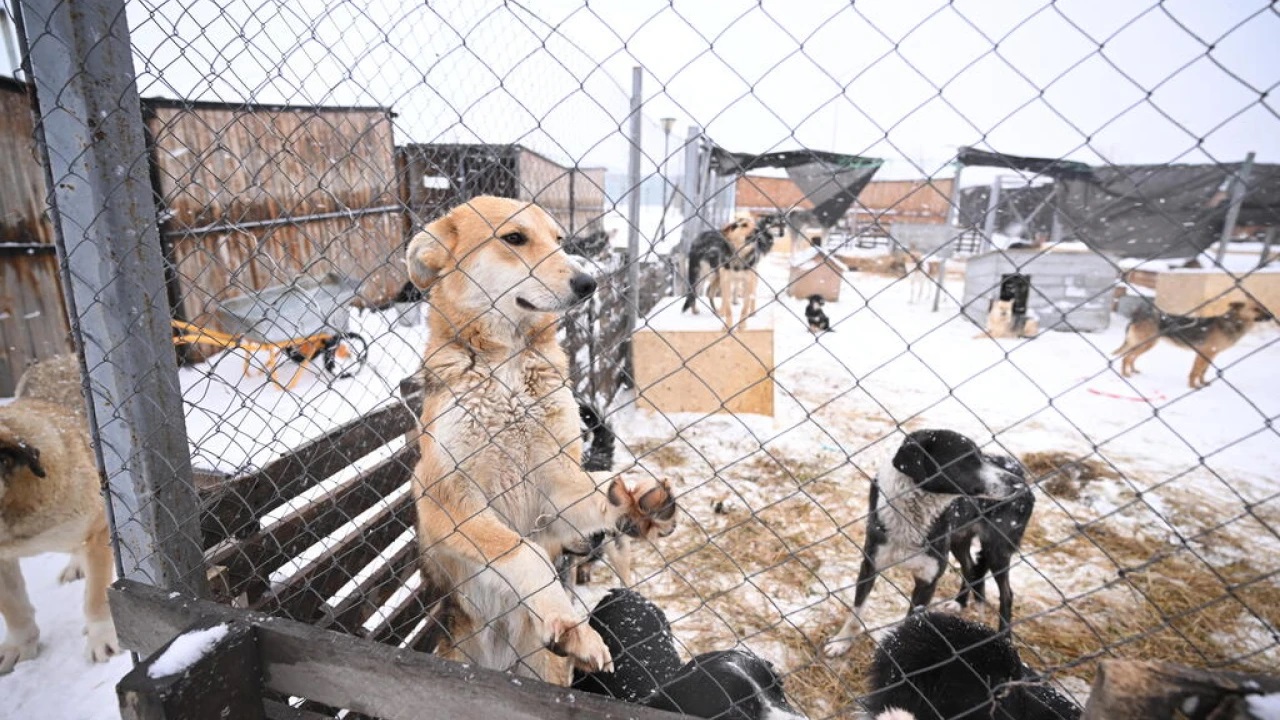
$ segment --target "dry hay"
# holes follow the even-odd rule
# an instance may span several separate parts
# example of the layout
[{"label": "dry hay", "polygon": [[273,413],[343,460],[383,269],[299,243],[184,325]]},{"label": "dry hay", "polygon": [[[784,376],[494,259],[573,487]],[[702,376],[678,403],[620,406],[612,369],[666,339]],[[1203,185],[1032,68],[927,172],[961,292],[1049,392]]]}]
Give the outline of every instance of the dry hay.
[{"label": "dry hay", "polygon": [[[1087,680],[1092,678],[1097,660],[1114,657],[1170,662],[1199,667],[1220,667],[1259,672],[1275,661],[1275,640],[1266,638],[1252,648],[1236,633],[1250,626],[1280,627],[1280,590],[1275,569],[1261,571],[1244,559],[1216,565],[1201,558],[1190,547],[1173,545],[1137,532],[1117,532],[1107,525],[1093,523],[1051,549],[1037,560],[1096,564],[1100,562],[1115,569],[1110,581],[1071,597],[1072,588],[1061,588],[1068,596],[1063,603],[1044,610],[1016,626],[1016,635],[1034,664],[1061,668],[1065,674]],[[1257,651],[1269,651],[1269,658]]]},{"label": "dry hay", "polygon": [[1078,457],[1070,453],[1058,451],[1025,452],[1020,459],[1033,481],[1041,484],[1044,490],[1055,497],[1065,499],[1074,500],[1079,498],[1081,489],[1086,483],[1100,479],[1115,479],[1120,476],[1112,467],[1100,460],[1088,457]]},{"label": "dry hay", "polygon": [[[1179,525],[1195,532],[1189,543],[1176,544],[1146,530],[1148,507],[1104,460],[1058,452],[1024,454],[1022,461],[1056,502],[1040,502],[1023,542],[1024,563],[1016,569],[1015,635],[1026,662],[1051,676],[1078,679],[1086,688],[1100,659],[1120,657],[1257,671],[1275,667],[1280,645],[1266,629],[1280,627],[1280,559],[1248,545],[1277,520],[1275,502],[1253,505],[1254,520],[1218,513],[1193,493],[1180,499],[1171,485],[1149,499],[1169,518],[1176,513],[1199,519]],[[744,458],[725,462],[702,456],[682,437],[668,455],[663,441],[633,446],[642,466],[675,467],[687,477],[679,491],[683,516],[679,531],[650,547],[637,547],[638,589],[667,612],[684,656],[741,644],[771,660],[783,671],[788,697],[810,717],[856,718],[875,644],[869,635],[860,636],[846,656],[828,661],[820,647],[842,620],[843,610],[830,593],[851,583],[862,557],[867,477],[845,459],[758,449]],[[884,586],[896,582],[891,570],[873,600],[877,625],[895,621],[905,609]],[[1124,505],[1099,517],[1080,487],[1090,496],[1107,495]],[[954,597],[960,580],[949,570],[938,588],[938,600]],[[965,613],[994,627],[995,608],[981,605]],[[1054,487],[1054,476],[1066,476],[1063,487]]]}]

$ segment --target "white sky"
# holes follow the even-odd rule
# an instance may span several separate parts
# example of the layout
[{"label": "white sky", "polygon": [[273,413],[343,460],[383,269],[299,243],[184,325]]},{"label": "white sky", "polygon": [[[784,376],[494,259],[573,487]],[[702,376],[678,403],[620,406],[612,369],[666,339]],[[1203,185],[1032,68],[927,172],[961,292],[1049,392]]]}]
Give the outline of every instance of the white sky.
[{"label": "white sky", "polygon": [[374,0],[275,3],[258,0],[128,0],[142,95],[214,100],[391,106],[397,113],[397,141],[522,143],[555,158],[623,170],[627,164],[625,132],[632,65],[645,67],[645,153],[655,162],[663,153],[658,117],[678,117],[673,146],[693,122],[730,150],[757,152],[804,147],[890,158],[883,176],[939,175],[959,144],[976,144],[1015,154],[1068,157],[1092,163],[1232,162],[1254,149],[1262,162],[1280,162],[1280,103],[1273,94],[1280,79],[1280,16],[1266,0],[1068,0],[1051,4],[1005,0],[839,2],[834,0],[688,2],[549,0],[455,0],[425,4]]}]

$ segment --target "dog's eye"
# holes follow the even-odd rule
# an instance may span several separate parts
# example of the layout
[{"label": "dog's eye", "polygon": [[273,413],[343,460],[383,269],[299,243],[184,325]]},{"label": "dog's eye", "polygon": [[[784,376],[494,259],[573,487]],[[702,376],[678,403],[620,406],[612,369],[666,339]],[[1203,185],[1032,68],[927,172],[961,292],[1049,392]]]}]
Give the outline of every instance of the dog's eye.
[{"label": "dog's eye", "polygon": [[512,232],[500,236],[500,239],[506,243],[513,246],[518,246],[526,244],[528,241],[527,237],[522,232]]}]

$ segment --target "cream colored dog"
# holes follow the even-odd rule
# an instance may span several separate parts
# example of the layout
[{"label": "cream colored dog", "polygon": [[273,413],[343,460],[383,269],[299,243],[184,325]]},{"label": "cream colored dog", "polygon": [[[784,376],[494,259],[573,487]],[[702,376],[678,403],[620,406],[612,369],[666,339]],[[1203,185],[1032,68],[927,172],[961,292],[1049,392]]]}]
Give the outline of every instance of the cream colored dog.
[{"label": "cream colored dog", "polygon": [[565,547],[582,547],[592,533],[619,528],[623,523],[659,528],[651,519],[672,514],[670,491],[654,480],[630,488],[618,479],[603,484],[581,469],[582,445],[578,407],[571,394],[567,358],[555,339],[559,315],[593,293],[597,283],[560,249],[561,231],[553,219],[535,204],[494,197],[477,197],[448,212],[411,240],[406,254],[410,278],[419,288],[430,288],[420,459],[413,477],[424,571],[450,595],[457,611],[436,614],[450,638],[436,651],[451,658],[563,684],[569,681],[569,665],[548,651],[571,657],[578,666],[593,672],[613,667],[609,651],[559,583],[553,564]]},{"label": "cream colored dog", "polygon": [[71,552],[72,560],[59,578],[65,583],[85,576],[86,657],[100,663],[120,650],[107,602],[107,589],[113,574],[111,546],[103,499],[79,393],[66,390],[79,387],[79,368],[73,357],[50,360],[45,368],[30,370],[19,383],[19,398],[11,404],[0,407],[0,610],[8,630],[0,651],[0,674],[9,673],[17,662],[34,658],[38,652],[39,630],[35,623],[35,610],[27,595],[18,559],[46,552]]}]

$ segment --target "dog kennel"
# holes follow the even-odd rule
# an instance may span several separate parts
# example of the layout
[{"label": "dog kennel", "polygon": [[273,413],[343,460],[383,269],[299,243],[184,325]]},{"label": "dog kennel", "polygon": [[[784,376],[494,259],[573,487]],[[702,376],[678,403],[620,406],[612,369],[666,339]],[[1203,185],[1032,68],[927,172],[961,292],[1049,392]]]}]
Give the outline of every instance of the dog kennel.
[{"label": "dog kennel", "polygon": [[962,312],[976,324],[984,327],[991,302],[1011,293],[1019,306],[1025,290],[1025,313],[1037,318],[1042,329],[1096,332],[1109,327],[1114,288],[1119,278],[1119,270],[1111,259],[1074,243],[1049,248],[996,250],[971,256],[966,264]]}]

